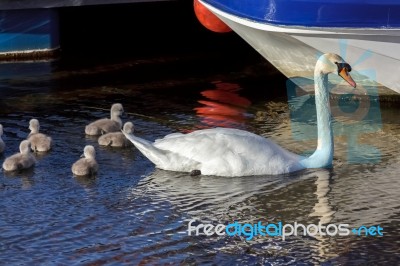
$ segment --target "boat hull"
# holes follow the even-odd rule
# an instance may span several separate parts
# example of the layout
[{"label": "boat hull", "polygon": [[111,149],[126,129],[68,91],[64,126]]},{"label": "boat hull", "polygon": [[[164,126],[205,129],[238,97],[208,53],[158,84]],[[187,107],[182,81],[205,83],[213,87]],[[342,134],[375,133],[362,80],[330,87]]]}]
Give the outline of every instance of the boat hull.
[{"label": "boat hull", "polygon": [[400,2],[397,0],[303,0],[235,0],[202,0],[210,5],[226,13],[245,18],[249,20],[263,23],[267,22],[274,25],[298,26],[311,27],[322,27],[326,28],[331,27],[364,28],[381,28],[400,27]]},{"label": "boat hull", "polygon": [[[367,86],[383,86],[400,93],[400,70],[400,29],[392,28],[348,28],[326,27],[280,26],[269,23],[251,20],[231,14],[216,8],[203,0],[203,4],[223,21],[288,78],[304,77],[312,79],[315,64],[320,54],[329,52],[340,54],[355,70],[352,74],[358,83]],[[340,78],[335,80],[340,83]]]}]

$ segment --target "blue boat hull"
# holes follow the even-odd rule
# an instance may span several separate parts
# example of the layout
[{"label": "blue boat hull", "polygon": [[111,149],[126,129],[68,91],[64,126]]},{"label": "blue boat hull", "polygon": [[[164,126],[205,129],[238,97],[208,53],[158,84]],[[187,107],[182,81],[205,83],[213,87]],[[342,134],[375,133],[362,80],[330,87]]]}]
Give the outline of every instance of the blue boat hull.
[{"label": "blue boat hull", "polygon": [[37,54],[41,52],[46,53],[59,49],[58,11],[53,9],[24,9],[22,10],[6,10],[0,11],[0,55],[5,56],[9,55],[13,57],[31,53]]},{"label": "blue boat hull", "polygon": [[233,15],[255,21],[277,25],[290,26],[323,27],[347,27],[358,28],[362,27],[375,28],[385,28],[400,27],[400,1],[396,0],[321,0],[317,1],[313,0],[304,0],[306,1],[293,0],[204,0],[204,2],[220,10]]}]

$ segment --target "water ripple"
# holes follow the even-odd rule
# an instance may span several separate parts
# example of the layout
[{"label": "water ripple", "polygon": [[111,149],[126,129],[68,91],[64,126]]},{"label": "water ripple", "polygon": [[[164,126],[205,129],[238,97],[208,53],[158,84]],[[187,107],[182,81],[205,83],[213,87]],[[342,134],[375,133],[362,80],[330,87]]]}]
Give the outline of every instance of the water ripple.
[{"label": "water ripple", "polygon": [[[189,132],[195,129],[210,127],[222,122],[249,130],[271,139],[293,152],[308,154],[316,148],[315,123],[306,123],[292,119],[288,103],[277,99],[269,100],[269,92],[260,92],[258,84],[232,78],[227,81],[204,81],[191,79],[187,86],[180,81],[164,90],[162,81],[153,81],[158,85],[154,88],[133,82],[128,74],[117,86],[102,86],[67,83],[58,88],[38,88],[38,94],[28,96],[23,93],[28,87],[19,85],[2,94],[1,104],[10,108],[0,109],[0,122],[4,127],[4,137],[7,147],[0,160],[18,151],[19,142],[27,136],[29,119],[34,117],[40,119],[42,131],[52,136],[55,146],[49,154],[37,155],[38,164],[30,171],[11,174],[0,171],[0,260],[8,265],[30,264],[83,265],[158,265],[162,264],[219,265],[292,265],[395,264],[399,257],[399,170],[399,155],[400,129],[398,112],[381,107],[382,121],[380,128],[370,120],[360,121],[356,138],[350,136],[342,124],[352,122],[349,117],[335,123],[335,155],[332,169],[307,170],[288,175],[233,178],[206,176],[193,177],[186,174],[159,170],[134,148],[120,149],[98,146],[96,138],[85,137],[84,126],[89,122],[109,115],[109,107],[115,101],[122,102],[127,113],[123,121],[134,121],[136,134],[149,140],[154,140],[172,132]],[[252,223],[262,222],[309,223],[348,223],[351,227],[381,225],[384,229],[384,237],[292,236],[284,241],[279,237],[257,237],[247,241],[244,236],[189,236],[187,231],[188,223],[194,219],[197,223],[226,224],[236,221]],[[100,169],[96,177],[73,177],[70,167],[88,143],[95,146]],[[224,111],[218,116],[211,115],[213,105]],[[226,103],[225,95],[236,102]]]}]

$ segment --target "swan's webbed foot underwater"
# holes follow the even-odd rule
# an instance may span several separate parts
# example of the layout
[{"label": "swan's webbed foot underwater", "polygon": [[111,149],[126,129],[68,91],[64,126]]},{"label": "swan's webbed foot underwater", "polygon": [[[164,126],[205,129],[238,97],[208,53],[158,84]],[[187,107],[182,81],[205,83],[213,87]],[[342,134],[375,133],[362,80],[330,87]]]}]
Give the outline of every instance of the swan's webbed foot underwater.
[{"label": "swan's webbed foot underwater", "polygon": [[201,171],[199,170],[193,170],[190,172],[190,176],[196,176],[201,175]]}]

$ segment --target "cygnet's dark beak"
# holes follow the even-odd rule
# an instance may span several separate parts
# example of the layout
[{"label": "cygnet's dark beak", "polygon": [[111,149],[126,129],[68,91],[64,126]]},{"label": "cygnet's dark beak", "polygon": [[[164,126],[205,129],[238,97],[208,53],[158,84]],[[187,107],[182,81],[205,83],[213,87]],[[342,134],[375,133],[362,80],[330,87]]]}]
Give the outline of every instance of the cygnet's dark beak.
[{"label": "cygnet's dark beak", "polygon": [[121,110],[121,117],[126,118],[127,116],[127,115],[124,110]]}]

